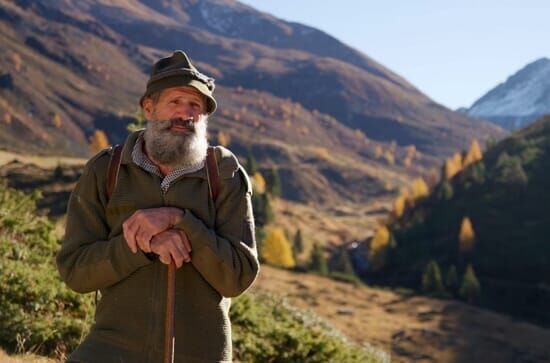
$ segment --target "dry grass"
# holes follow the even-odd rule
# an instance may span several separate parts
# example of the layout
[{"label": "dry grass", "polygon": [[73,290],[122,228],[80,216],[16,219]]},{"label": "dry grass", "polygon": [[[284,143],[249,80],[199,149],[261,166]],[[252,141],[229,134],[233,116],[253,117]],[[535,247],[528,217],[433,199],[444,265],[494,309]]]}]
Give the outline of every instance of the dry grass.
[{"label": "dry grass", "polygon": [[529,361],[536,362],[550,362],[550,330],[543,328],[455,301],[403,295],[391,291],[364,287],[360,287],[309,274],[295,273],[263,265],[260,277],[253,289],[285,293],[292,304],[300,308],[309,309],[329,321],[345,334],[359,343],[368,343],[392,354],[392,362],[408,362],[412,361],[449,363]]},{"label": "dry grass", "polygon": [[80,158],[74,158],[59,156],[49,156],[27,155],[23,155],[11,152],[5,151],[0,150],[0,166],[8,163],[14,160],[18,160],[19,161],[26,164],[34,164],[44,168],[53,168],[60,164],[71,165],[82,165],[86,163],[86,159]]},{"label": "dry grass", "polygon": [[4,351],[0,348],[0,363],[59,363],[59,361],[52,359],[31,354],[22,354],[10,356]]}]

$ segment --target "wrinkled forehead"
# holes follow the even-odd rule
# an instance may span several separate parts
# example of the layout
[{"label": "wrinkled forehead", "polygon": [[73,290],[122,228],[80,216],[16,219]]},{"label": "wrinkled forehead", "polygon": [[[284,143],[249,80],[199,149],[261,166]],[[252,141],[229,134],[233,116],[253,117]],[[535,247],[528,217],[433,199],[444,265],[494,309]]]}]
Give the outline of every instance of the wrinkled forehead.
[{"label": "wrinkled forehead", "polygon": [[191,86],[182,86],[180,87],[174,87],[168,88],[163,90],[161,96],[164,97],[170,97],[183,96],[195,98],[200,101],[204,103],[206,102],[204,95],[195,88]]}]

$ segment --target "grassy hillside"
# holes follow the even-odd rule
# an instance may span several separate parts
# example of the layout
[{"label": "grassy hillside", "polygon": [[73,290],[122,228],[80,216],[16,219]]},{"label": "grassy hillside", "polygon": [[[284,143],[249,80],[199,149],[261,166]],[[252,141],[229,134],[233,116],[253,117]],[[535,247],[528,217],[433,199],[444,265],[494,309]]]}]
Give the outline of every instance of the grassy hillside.
[{"label": "grassy hillside", "polygon": [[[550,245],[548,237],[550,233],[550,215],[547,210],[550,200],[548,189],[550,183],[550,117],[546,116],[534,124],[491,147],[485,153],[482,160],[470,165],[449,180],[442,179],[429,196],[405,212],[402,217],[389,224],[396,243],[388,249],[385,267],[372,276],[376,281],[417,288],[421,287],[423,274],[430,260],[437,262],[444,282],[449,268],[453,265],[457,268],[459,279],[464,273],[468,264],[472,266],[481,286],[480,294],[474,301],[480,304],[546,325],[550,324]],[[447,289],[449,294],[459,294],[458,286],[454,289]]]},{"label": "grassy hillside", "polygon": [[283,293],[291,304],[321,316],[342,332],[359,344],[367,344],[391,354],[391,361],[399,363],[422,362],[455,363],[500,362],[550,362],[550,330],[456,301],[430,298],[413,294],[409,291],[400,291],[362,286],[337,281],[320,276],[277,269],[264,265],[258,281],[252,291],[265,291]]}]

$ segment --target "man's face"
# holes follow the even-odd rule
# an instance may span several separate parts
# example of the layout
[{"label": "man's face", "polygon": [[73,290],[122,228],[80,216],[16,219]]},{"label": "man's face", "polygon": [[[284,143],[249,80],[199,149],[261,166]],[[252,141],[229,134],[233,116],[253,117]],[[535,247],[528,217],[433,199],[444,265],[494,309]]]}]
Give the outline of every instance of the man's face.
[{"label": "man's face", "polygon": [[[199,91],[194,88],[189,86],[183,87],[175,87],[166,89],[162,91],[156,103],[150,98],[144,99],[143,109],[145,118],[149,120],[172,120],[176,119],[189,120],[194,122],[198,122],[200,115],[206,114],[206,102],[205,98]],[[186,132],[185,128],[175,124],[171,131],[176,132]]]},{"label": "man's face", "polygon": [[150,98],[146,98],[143,102],[143,114],[148,121],[148,125],[144,135],[146,152],[153,161],[162,165],[177,168],[186,168],[197,164],[205,159],[207,146],[206,132],[207,124],[207,116],[205,112],[205,101],[204,96],[192,87],[176,87],[163,90],[156,103]]}]

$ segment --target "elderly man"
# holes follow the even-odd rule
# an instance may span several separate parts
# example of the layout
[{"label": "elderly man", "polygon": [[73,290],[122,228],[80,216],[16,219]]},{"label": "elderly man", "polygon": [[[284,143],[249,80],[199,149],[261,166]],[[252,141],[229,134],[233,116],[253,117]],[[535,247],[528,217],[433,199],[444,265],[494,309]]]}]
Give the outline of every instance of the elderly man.
[{"label": "elderly man", "polygon": [[[57,263],[61,276],[72,289],[84,293],[100,290],[101,298],[96,307],[95,322],[86,338],[68,359],[77,362],[161,362],[163,355],[164,314],[167,265],[172,261],[177,265],[175,295],[175,362],[230,362],[232,358],[231,329],[229,318],[230,298],[243,293],[254,281],[259,271],[251,203],[251,187],[246,173],[231,152],[221,147],[214,148],[219,176],[217,186],[210,185],[206,164],[208,143],[206,133],[208,115],[216,110],[213,80],[198,72],[183,51],[176,51],[169,57],[160,59],[154,66],[145,92],[140,102],[145,117],[148,121],[147,128],[130,134],[123,146],[116,176],[116,186],[112,192],[107,193],[108,171],[112,162],[112,149],[102,151],[89,161],[69,200],[66,232],[62,247],[57,256]],[[211,192],[215,186],[218,190],[217,197]]]}]

